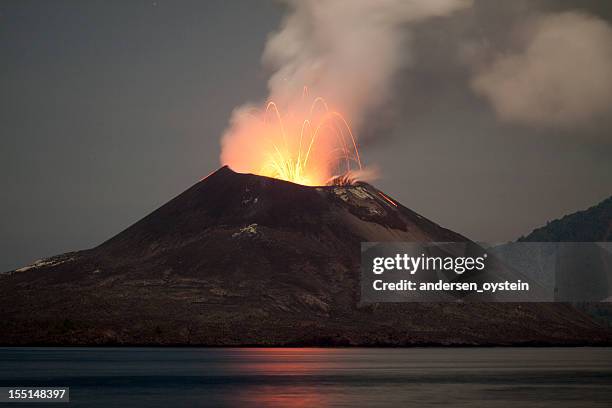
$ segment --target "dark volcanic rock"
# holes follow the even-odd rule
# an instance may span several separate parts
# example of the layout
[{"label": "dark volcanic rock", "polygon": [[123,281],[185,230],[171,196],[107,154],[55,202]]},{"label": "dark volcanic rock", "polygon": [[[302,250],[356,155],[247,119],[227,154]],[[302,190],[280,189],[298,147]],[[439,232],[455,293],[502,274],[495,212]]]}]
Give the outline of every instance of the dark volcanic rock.
[{"label": "dark volcanic rock", "polygon": [[1,344],[174,344],[225,345],[455,345],[602,344],[610,341],[609,333],[584,314],[565,304],[416,304],[359,304],[359,275],[360,243],[364,241],[463,241],[467,238],[441,227],[382,195],[376,188],[364,183],[351,186],[308,187],[248,174],[238,174],[224,167],[116,236],[96,248],[46,259],[0,276],[0,318],[4,322],[0,337]]}]

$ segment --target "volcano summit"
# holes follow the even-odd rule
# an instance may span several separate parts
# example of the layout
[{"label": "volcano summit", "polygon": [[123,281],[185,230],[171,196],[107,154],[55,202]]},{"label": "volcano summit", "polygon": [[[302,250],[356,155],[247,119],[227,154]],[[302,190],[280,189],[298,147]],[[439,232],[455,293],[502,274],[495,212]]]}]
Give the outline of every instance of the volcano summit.
[{"label": "volcano summit", "polygon": [[610,334],[572,306],[560,304],[456,303],[413,303],[361,304],[359,297],[360,242],[401,241],[449,242],[468,240],[464,237],[427,220],[365,182],[346,186],[309,187],[251,174],[240,174],[223,167],[152,213],[96,248],[56,256],[0,275],[0,318],[4,323],[0,341],[4,345],[46,344],[77,345],[107,344],[154,345],[431,345],[603,344],[610,341]]}]

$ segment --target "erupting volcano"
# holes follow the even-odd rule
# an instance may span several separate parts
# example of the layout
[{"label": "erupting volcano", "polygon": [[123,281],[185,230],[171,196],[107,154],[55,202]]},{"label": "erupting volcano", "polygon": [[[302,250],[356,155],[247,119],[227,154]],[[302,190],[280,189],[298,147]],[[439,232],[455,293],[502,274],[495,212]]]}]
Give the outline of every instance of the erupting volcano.
[{"label": "erupting volcano", "polygon": [[286,110],[281,110],[275,101],[266,102],[265,109],[260,110],[249,108],[240,112],[228,137],[224,140],[221,161],[236,170],[279,179],[309,186],[320,186],[329,184],[334,180],[348,180],[363,179],[365,175],[355,137],[348,122],[339,110],[331,108],[323,97],[311,98],[305,86],[300,100],[291,104]]},{"label": "erupting volcano", "polygon": [[[423,304],[415,303],[363,304],[360,300],[360,242],[393,241],[447,242],[467,240],[463,236],[439,226],[400,204],[393,198],[366,183],[310,187],[258,175],[242,174],[223,167],[97,248],[51,257],[0,276],[0,316],[5,328],[0,333],[0,345],[35,344],[87,345],[98,344],[298,345],[551,344],[590,344],[609,341],[608,335],[589,318],[567,305],[549,304],[470,303]],[[505,316],[502,326],[498,316]]]}]

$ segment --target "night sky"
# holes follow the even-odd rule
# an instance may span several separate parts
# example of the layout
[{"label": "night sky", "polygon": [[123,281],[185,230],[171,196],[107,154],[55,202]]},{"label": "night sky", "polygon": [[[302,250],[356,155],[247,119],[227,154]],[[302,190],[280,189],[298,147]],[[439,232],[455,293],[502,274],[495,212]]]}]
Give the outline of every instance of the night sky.
[{"label": "night sky", "polygon": [[[0,179],[2,183],[0,271],[8,270],[47,256],[95,246],[132,224],[219,167],[219,141],[235,106],[266,98],[268,73],[261,65],[261,54],[268,34],[279,26],[284,8],[268,1],[17,1],[0,1]],[[383,177],[374,184],[413,210],[444,226],[479,241],[513,240],[552,219],[593,205],[612,194],[612,115],[601,115],[585,125],[560,128],[501,122],[490,104],[469,87],[470,69],[458,52],[464,43],[483,41],[497,50],[507,46],[512,26],[532,14],[579,9],[611,22],[612,8],[608,2],[584,1],[494,2],[482,1],[454,16],[424,23],[412,30],[412,62],[394,78],[395,93],[384,110],[370,114],[361,136],[361,153],[367,163],[379,165]],[[576,61],[589,70],[588,62]]]}]

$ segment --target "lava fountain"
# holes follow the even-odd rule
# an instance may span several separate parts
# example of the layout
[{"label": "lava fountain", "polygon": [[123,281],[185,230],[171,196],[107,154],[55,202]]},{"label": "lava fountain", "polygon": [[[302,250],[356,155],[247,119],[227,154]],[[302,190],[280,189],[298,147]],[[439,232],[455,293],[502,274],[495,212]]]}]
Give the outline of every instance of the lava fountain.
[{"label": "lava fountain", "polygon": [[[353,129],[369,129],[363,121],[377,117],[376,112],[388,102],[393,92],[393,79],[401,68],[413,62],[413,53],[410,48],[413,29],[421,22],[450,15],[458,11],[471,7],[472,0],[358,0],[351,1],[289,0],[278,0],[286,5],[283,20],[279,27],[268,36],[262,55],[262,63],[271,74],[268,81],[268,102],[255,109],[244,105],[233,112],[230,126],[222,137],[221,163],[239,172],[248,172],[307,185],[317,185],[349,183],[355,179],[370,180],[375,172],[364,170]],[[303,90],[303,85],[308,85],[314,96],[320,95],[326,97],[310,97],[308,90]]]},{"label": "lava fountain", "polygon": [[273,101],[268,101],[263,109],[244,108],[235,113],[231,128],[223,142],[221,161],[237,171],[251,173],[284,180],[304,185],[315,186],[325,185],[338,180],[345,182],[364,178],[366,172],[363,168],[356,139],[347,120],[338,110],[331,107],[323,97],[310,97],[306,86],[300,100],[282,108]]}]

